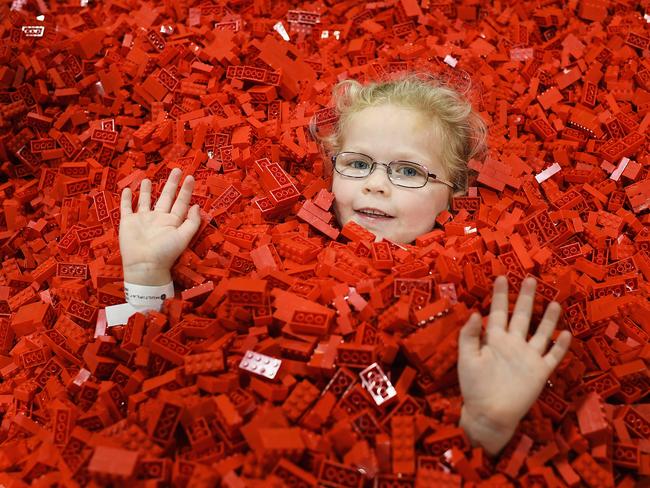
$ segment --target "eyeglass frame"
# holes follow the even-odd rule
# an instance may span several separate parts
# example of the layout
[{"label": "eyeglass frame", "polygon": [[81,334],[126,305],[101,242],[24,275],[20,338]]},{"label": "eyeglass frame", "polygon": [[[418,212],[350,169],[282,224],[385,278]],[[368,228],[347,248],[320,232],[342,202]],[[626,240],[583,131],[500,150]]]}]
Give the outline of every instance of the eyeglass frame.
[{"label": "eyeglass frame", "polygon": [[[378,164],[386,167],[386,172],[390,182],[394,185],[403,188],[421,188],[425,187],[431,177],[436,182],[442,183],[448,186],[453,190],[455,186],[451,182],[437,177],[437,175],[429,172],[427,167],[419,163],[406,160],[394,160],[387,163],[379,162],[367,154],[353,151],[342,151],[331,156],[331,160],[333,169],[342,176],[349,178],[361,179],[366,178],[372,174]],[[412,187],[396,184],[390,177],[391,173],[390,163],[391,164],[396,162],[402,162],[416,165],[423,169],[427,174],[427,180],[422,186]],[[342,174],[336,167],[336,158],[342,154],[356,154],[367,157],[372,163],[368,174],[364,176],[354,176]]]}]

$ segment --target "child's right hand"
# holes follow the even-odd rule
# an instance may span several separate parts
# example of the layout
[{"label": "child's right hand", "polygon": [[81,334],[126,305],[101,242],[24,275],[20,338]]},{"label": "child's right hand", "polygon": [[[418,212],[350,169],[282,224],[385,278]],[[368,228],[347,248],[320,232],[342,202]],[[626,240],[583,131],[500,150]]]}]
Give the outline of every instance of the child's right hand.
[{"label": "child's right hand", "polygon": [[132,195],[129,187],[124,188],[121,195],[121,218],[119,228],[119,242],[125,281],[134,284],[153,286],[169,283],[171,279],[170,269],[198,230],[201,222],[199,206],[195,205],[187,212],[194,187],[194,180],[191,175],[186,177],[174,203],[174,199],[182,171],[178,168],[174,168],[170,175],[153,210],[151,210],[151,181],[145,178],[141,183],[139,199],[136,214],[132,210]]}]

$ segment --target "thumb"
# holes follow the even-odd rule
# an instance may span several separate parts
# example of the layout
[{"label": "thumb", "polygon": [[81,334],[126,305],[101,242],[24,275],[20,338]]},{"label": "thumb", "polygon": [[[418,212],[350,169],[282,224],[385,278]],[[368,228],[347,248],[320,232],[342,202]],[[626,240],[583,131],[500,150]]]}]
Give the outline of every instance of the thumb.
[{"label": "thumb", "polygon": [[478,312],[474,312],[461,329],[459,335],[459,360],[464,357],[469,357],[478,355],[480,348],[481,325],[482,323],[481,316]]}]

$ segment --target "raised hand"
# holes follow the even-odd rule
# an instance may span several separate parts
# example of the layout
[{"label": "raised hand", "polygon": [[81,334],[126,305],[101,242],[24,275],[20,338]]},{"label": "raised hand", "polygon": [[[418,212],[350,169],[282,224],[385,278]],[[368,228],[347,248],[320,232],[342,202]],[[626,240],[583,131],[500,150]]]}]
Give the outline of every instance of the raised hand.
[{"label": "raised hand", "polygon": [[458,367],[459,382],[464,403],[461,416],[461,423],[471,440],[482,444],[488,453],[495,454],[510,440],[518,424],[536,400],[544,387],[548,378],[564,357],[569,348],[571,337],[570,331],[562,331],[549,351],[546,350],[561,313],[561,306],[556,301],[549,304],[534,335],[527,341],[534,300],[536,280],[530,277],[524,280],[510,321],[508,321],[508,283],[506,277],[498,276],[494,283],[493,297],[485,335],[481,343],[481,316],[475,312],[460,331]]},{"label": "raised hand", "polygon": [[131,191],[127,186],[121,193],[121,217],[119,229],[119,242],[125,281],[142,285],[161,285],[171,281],[170,269],[179,256],[187,246],[200,226],[201,218],[198,204],[188,210],[195,182],[191,175],[186,177],[175,201],[176,192],[182,172],[179,168],[174,168],[171,172],[158,200],[152,211],[151,206],[151,181],[145,178],[141,183],[136,213],[132,212],[132,198]]}]

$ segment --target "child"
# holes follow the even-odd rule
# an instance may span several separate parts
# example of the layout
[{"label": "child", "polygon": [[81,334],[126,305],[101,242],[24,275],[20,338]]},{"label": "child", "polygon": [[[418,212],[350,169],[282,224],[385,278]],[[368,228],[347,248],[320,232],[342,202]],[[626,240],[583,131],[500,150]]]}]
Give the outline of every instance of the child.
[{"label": "child", "polygon": [[[340,226],[352,220],[372,231],[379,241],[384,238],[396,243],[410,243],[417,237],[432,230],[437,214],[448,208],[451,197],[465,194],[468,178],[467,161],[484,149],[485,125],[458,93],[437,83],[412,75],[389,82],[362,85],[349,79],[336,86],[334,93],[340,119],[336,132],[320,141],[332,156],[333,170],[332,192],[335,196],[335,212]],[[560,333],[550,351],[545,353],[561,312],[560,304],[553,302],[549,305],[534,335],[527,341],[536,284],[535,278],[525,278],[508,326],[508,294],[506,277],[500,276],[495,279],[492,302],[485,332],[481,338],[482,322],[479,313],[474,313],[460,331],[458,367],[459,383],[464,402],[460,422],[473,444],[481,444],[490,455],[496,455],[512,437],[518,424],[538,397],[550,375],[568,351],[571,336],[567,330]],[[119,237],[123,263],[127,300],[136,310],[159,309],[163,297],[174,293],[170,269],[200,226],[199,206],[188,209],[194,185],[193,176],[187,176],[175,201],[181,170],[173,169],[154,208],[150,210],[151,182],[143,179],[136,214],[131,209],[131,192],[127,186],[122,193]]]},{"label": "child", "polygon": [[[468,184],[468,160],[485,152],[486,127],[484,122],[458,92],[435,82],[427,82],[413,74],[389,83],[375,83],[364,87],[354,80],[346,80],[335,86],[334,95],[337,110],[340,114],[338,128],[330,135],[320,137],[313,123],[309,129],[332,158],[334,169],[332,191],[335,195],[335,212],[341,227],[351,220],[374,232],[378,241],[384,238],[396,243],[409,243],[433,229],[437,215],[450,207],[451,197],[465,195]],[[378,159],[373,167],[373,157]]]}]

